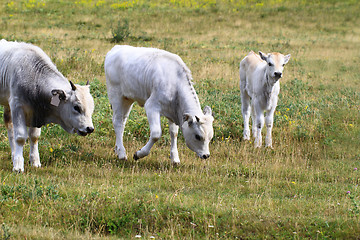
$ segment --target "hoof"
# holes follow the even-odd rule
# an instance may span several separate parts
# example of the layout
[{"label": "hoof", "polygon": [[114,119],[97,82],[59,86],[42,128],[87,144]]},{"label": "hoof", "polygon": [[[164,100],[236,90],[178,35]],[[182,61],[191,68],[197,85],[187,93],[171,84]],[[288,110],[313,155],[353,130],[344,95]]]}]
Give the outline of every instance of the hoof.
[{"label": "hoof", "polygon": [[39,168],[41,167],[41,163],[34,163],[30,162],[30,164],[32,167]]},{"label": "hoof", "polygon": [[13,172],[17,174],[23,173],[25,171],[21,169],[17,169],[13,168]]},{"label": "hoof", "polygon": [[137,153],[135,153],[133,157],[133,158],[136,162],[139,158],[140,159],[137,155]]},{"label": "hoof", "polygon": [[180,166],[180,162],[172,162],[172,166],[175,167],[179,167]]}]

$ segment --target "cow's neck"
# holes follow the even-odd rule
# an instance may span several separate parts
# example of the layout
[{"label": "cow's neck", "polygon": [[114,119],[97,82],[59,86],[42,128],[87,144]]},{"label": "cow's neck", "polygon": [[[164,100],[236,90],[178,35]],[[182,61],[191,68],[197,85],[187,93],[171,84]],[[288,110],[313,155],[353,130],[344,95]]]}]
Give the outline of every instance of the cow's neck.
[{"label": "cow's neck", "polygon": [[178,90],[176,100],[176,105],[177,109],[174,109],[176,114],[176,118],[175,123],[181,126],[182,126],[183,122],[183,118],[184,114],[189,114],[193,116],[200,116],[202,113],[200,103],[194,88],[193,87],[190,83],[187,85],[182,85]]},{"label": "cow's neck", "polygon": [[34,127],[40,127],[51,122],[60,124],[56,121],[60,118],[61,111],[58,110],[58,106],[54,106],[50,104],[52,96],[51,90],[56,89],[60,89],[66,91],[71,88],[70,86],[64,77],[60,75],[55,74],[48,78],[44,77],[42,78],[43,82],[43,87],[35,92],[30,92],[33,94],[28,94],[31,98],[31,103],[33,111],[33,116],[31,125]]},{"label": "cow's neck", "polygon": [[263,96],[266,103],[267,106],[268,104],[270,99],[274,88],[274,86],[276,82],[272,77],[271,78],[267,72],[268,71],[264,71],[264,79],[265,79],[263,87]]}]

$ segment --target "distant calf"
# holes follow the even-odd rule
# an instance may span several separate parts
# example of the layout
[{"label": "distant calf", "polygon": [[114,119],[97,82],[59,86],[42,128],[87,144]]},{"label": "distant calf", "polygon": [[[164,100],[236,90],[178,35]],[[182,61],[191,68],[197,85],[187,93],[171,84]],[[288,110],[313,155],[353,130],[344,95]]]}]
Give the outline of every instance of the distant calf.
[{"label": "distant calf", "polygon": [[94,129],[91,117],[94,109],[94,103],[89,90],[89,86],[83,86],[75,85],[67,80],[57,69],[48,56],[39,48],[31,44],[12,42],[0,40],[0,104],[4,106],[4,121],[8,131],[8,136],[12,153],[13,171],[24,171],[23,146],[29,134],[30,140],[30,164],[36,167],[41,167],[38,149],[38,140],[41,131],[40,127],[49,123],[58,123],[68,132],[73,133],[77,133],[82,136],[92,133]]},{"label": "distant calf", "polygon": [[113,111],[113,123],[116,135],[116,142],[115,151],[120,159],[127,159],[126,151],[123,145],[123,134],[126,121],[132,108],[132,104],[136,101],[139,105],[144,107],[147,115],[150,128],[150,138],[145,146],[134,154],[134,159],[138,159],[148,155],[153,145],[161,136],[161,127],[160,116],[162,115],[168,118],[171,140],[171,147],[170,156],[172,163],[180,163],[177,147],[177,138],[179,126],[181,127],[185,140],[187,146],[201,158],[205,159],[209,157],[209,143],[213,136],[213,120],[211,109],[207,105],[202,112],[197,95],[192,85],[192,79],[190,71],[179,56],[162,50],[151,48],[139,48],[128,46],[123,46],[117,45],[106,55],[105,62],[105,70],[108,95]]},{"label": "distant calf", "polygon": [[[290,54],[285,56],[279,53],[273,53],[265,54],[259,51],[259,56],[252,51],[240,62],[240,85],[242,104],[242,112],[244,123],[244,129],[243,136],[244,140],[250,140],[249,118],[251,113],[253,121],[253,134],[255,138],[255,147],[260,147],[262,144],[262,140],[261,131],[265,121],[267,129],[267,132],[265,140],[265,145],[268,147],[272,147],[272,137],[273,117],[277,105],[279,90],[280,92],[280,84],[278,80],[282,77],[284,65],[290,60]],[[266,110],[266,117],[264,117],[264,113]]]}]

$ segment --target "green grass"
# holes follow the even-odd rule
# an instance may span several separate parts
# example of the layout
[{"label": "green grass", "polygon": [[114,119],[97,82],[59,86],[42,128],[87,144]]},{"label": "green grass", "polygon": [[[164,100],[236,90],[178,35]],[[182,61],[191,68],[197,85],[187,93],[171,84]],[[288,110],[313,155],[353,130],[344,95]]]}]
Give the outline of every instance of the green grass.
[{"label": "green grass", "polygon": [[[96,132],[84,138],[68,134],[57,125],[43,126],[39,145],[42,168],[35,169],[26,164],[24,174],[13,174],[8,141],[4,123],[0,121],[0,239],[129,239],[139,235],[144,239],[258,239],[266,238],[293,239],[360,239],[359,181],[360,157],[360,94],[359,90],[360,6],[356,0],[291,1],[287,0],[261,1],[190,0],[118,1],[19,0],[0,2],[0,37],[4,39],[31,42],[44,49],[64,75],[73,82],[85,84],[89,79],[96,106],[93,118]],[[148,157],[137,161],[131,159],[133,153],[145,144],[150,133],[144,111],[136,104],[132,110],[124,135],[129,161],[118,161],[114,152],[115,136],[111,120],[111,109],[107,98],[103,65],[105,55],[115,44],[114,33],[126,33],[126,37],[119,44],[160,48],[178,54],[191,69],[201,104],[211,106],[215,117],[214,127],[215,135],[210,147],[211,157],[206,160],[199,159],[185,145],[183,138],[179,137],[180,167],[173,167],[169,160],[170,141],[166,119],[162,119],[163,135]],[[242,123],[238,67],[241,60],[250,50],[267,52],[278,51],[292,56],[282,78],[279,104],[276,112],[273,133],[274,149],[254,149],[253,143],[242,141]],[[26,144],[25,153],[26,160],[30,148]]]}]

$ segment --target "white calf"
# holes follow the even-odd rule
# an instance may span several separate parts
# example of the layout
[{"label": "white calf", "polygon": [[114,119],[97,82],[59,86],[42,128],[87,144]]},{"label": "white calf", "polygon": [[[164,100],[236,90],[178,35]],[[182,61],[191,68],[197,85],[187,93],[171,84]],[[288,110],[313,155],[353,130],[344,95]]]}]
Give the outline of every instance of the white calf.
[{"label": "white calf", "polygon": [[[273,125],[273,117],[277,105],[279,90],[280,92],[280,84],[278,80],[282,77],[283,69],[285,65],[290,59],[290,54],[285,56],[279,53],[273,53],[265,54],[259,51],[259,56],[252,51],[240,62],[240,85],[242,104],[242,113],[244,121],[244,129],[243,136],[244,140],[250,140],[250,133],[249,122],[250,114],[252,115],[253,123],[252,127],[255,140],[255,147],[261,147],[262,141],[261,131],[265,121],[267,129],[267,132],[265,140],[265,145],[268,147],[272,147],[272,138],[271,134]],[[264,113],[266,110],[266,117],[264,117]],[[250,105],[250,99],[251,101],[251,108]]]},{"label": "white calf", "polygon": [[205,107],[202,112],[199,101],[191,82],[192,79],[190,71],[180,57],[176,55],[162,50],[151,48],[139,48],[128,46],[121,46],[117,45],[105,57],[105,70],[107,85],[108,96],[113,110],[113,123],[116,135],[116,142],[115,151],[118,155],[119,159],[126,159],[126,151],[123,145],[123,135],[125,124],[131,110],[132,104],[136,101],[140,106],[144,106],[150,127],[150,138],[145,146],[134,154],[134,159],[138,159],[148,155],[153,145],[161,136],[161,131],[160,116],[162,115],[168,118],[171,140],[171,145],[170,158],[173,163],[180,163],[177,147],[177,138],[179,126],[181,127],[187,146],[200,157],[205,159],[210,156],[209,147],[209,143],[213,136],[213,129],[212,125],[213,119],[210,107]]}]

